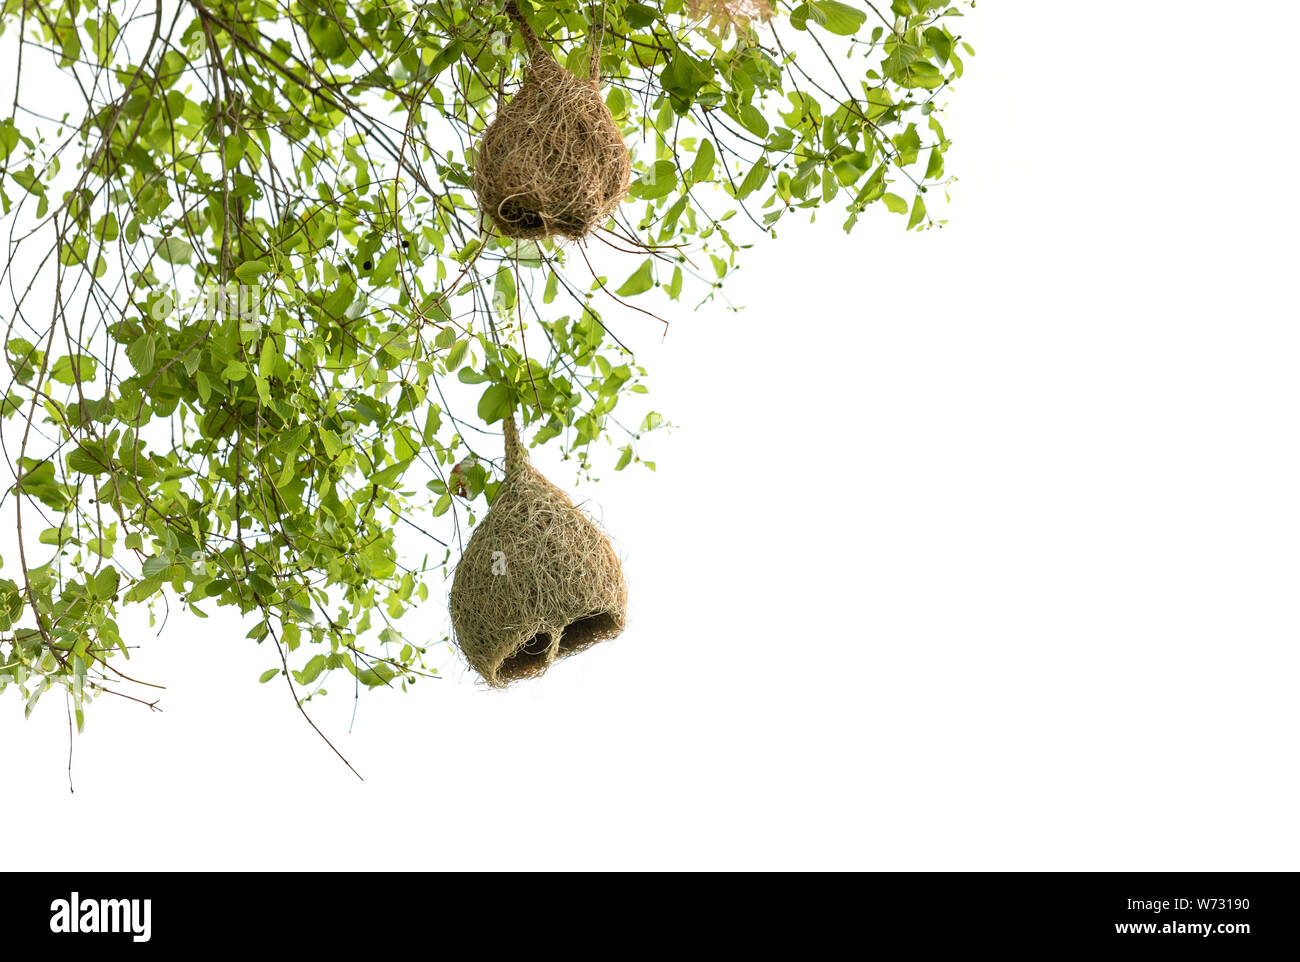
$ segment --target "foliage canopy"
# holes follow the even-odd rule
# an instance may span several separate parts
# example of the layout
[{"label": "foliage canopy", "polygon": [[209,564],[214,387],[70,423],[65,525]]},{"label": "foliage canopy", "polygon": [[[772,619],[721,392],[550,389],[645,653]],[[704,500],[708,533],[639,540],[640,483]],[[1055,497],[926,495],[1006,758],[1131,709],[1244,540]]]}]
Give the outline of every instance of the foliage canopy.
[{"label": "foliage canopy", "polygon": [[653,410],[626,420],[629,395],[645,393],[644,373],[619,332],[648,319],[635,305],[714,299],[748,247],[797,210],[837,209],[849,231],[872,205],[897,213],[908,229],[933,226],[927,202],[948,183],[939,98],[964,69],[957,8],[930,0],[810,0],[767,8],[750,0],[520,3],[546,46],[575,74],[586,71],[592,25],[605,24],[601,69],[606,99],[633,152],[631,196],[591,246],[497,239],[482,227],[470,183],[474,144],[497,105],[519,82],[527,59],[498,1],[182,0],[107,3],[0,0],[0,62],[12,64],[13,108],[0,121],[0,200],[6,232],[0,315],[9,380],[0,390],[4,454],[11,469],[0,502],[14,526],[0,583],[0,688],[17,688],[29,712],[46,690],[64,687],[81,725],[84,700],[103,690],[153,703],[123,668],[130,646],[117,627],[122,605],[141,603],[204,617],[217,605],[244,613],[251,638],[274,648],[263,682],[283,675],[300,706],[340,670],[352,685],[404,687],[426,673],[430,638],[403,633],[401,617],[433,592],[442,602],[446,567],[501,479],[499,422],[515,406],[535,444],[556,443],[586,472],[600,450],[617,471],[641,461],[640,436],[666,422]]}]

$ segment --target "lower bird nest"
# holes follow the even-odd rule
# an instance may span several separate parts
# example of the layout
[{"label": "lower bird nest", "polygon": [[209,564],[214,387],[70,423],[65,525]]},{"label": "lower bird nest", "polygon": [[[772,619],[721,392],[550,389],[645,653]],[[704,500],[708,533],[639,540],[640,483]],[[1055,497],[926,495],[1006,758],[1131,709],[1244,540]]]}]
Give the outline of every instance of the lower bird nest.
[{"label": "lower bird nest", "polygon": [[[627,588],[619,559],[605,535],[567,496],[532,467],[517,447],[508,457],[507,477],[487,513],[473,533],[456,568],[449,602],[456,642],[472,667],[494,688],[543,673],[557,660],[619,635],[626,622]],[[507,427],[508,452],[514,437],[512,425]]]},{"label": "lower bird nest", "polygon": [[600,93],[597,75],[598,54],[594,54],[591,79],[578,79],[546,52],[521,17],[517,18],[532,55],[527,76],[515,95],[502,105],[479,141],[472,182],[481,208],[499,232],[514,239],[538,239],[556,235],[579,240],[603,224],[625,196],[630,182],[630,158],[624,139]]}]

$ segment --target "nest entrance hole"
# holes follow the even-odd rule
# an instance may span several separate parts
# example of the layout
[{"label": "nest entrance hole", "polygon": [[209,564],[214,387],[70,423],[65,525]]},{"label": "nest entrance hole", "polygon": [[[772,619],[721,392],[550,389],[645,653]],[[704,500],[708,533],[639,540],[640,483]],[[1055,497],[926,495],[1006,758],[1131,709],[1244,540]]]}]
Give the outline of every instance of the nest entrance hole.
[{"label": "nest entrance hole", "polygon": [[550,651],[552,647],[552,640],[549,633],[539,632],[519,646],[516,650],[504,659],[498,670],[498,676],[505,682],[531,677],[544,671],[550,662]]},{"label": "nest entrance hole", "polygon": [[502,203],[499,210],[500,219],[513,227],[523,231],[539,231],[544,229],[546,225],[541,215],[537,209],[518,200],[511,199]]},{"label": "nest entrance hole", "polygon": [[539,632],[519,645],[511,654],[504,659],[498,669],[498,675],[504,683],[535,676],[545,671],[552,661],[552,649],[555,648],[554,659],[579,652],[602,640],[617,635],[620,629],[619,619],[608,613],[599,613],[578,619],[568,625],[561,633],[559,645],[555,647],[552,635],[548,632]]},{"label": "nest entrance hole", "polygon": [[601,640],[617,635],[621,627],[617,618],[609,613],[600,613],[573,621],[561,635],[559,655],[563,655],[578,652]]}]

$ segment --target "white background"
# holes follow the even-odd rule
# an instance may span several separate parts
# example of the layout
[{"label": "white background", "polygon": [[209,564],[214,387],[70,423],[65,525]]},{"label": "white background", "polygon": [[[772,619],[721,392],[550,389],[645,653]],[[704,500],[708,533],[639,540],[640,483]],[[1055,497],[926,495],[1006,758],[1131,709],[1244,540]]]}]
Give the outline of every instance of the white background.
[{"label": "white background", "polygon": [[[18,869],[456,868],[1297,869],[1297,684],[1300,674],[1300,331],[1295,300],[1296,98],[1288,44],[1300,26],[1296,5],[985,3],[963,24],[978,53],[950,101],[948,170],[959,175],[946,229],[911,235],[882,210],[846,239],[834,213],[753,249],[728,293],[745,311],[679,311],[663,344],[653,322],[628,315],[619,326],[643,348],[656,406],[680,427],[651,445],[659,473],[629,470],[586,489],[625,555],[633,608],[625,635],[504,694],[484,691],[449,653],[442,680],[362,698],[351,734],[352,697],[337,685],[316,718],[367,779],[358,783],[296,714],[281,684],[255,684],[274,659],[231,617],[173,621],[133,662],[137,675],[166,681],[165,715],[100,698],[75,746],[75,795],[67,791],[67,718],[54,695],[25,724],[16,698],[0,704],[0,866]],[[573,474],[543,457],[540,464],[568,487]],[[427,635],[441,633],[446,615],[434,604]]]}]

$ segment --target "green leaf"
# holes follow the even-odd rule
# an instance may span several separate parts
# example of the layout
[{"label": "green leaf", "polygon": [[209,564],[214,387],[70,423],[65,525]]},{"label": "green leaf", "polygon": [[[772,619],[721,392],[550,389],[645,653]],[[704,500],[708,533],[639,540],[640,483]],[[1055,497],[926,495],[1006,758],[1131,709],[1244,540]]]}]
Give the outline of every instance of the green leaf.
[{"label": "green leaf", "polygon": [[51,368],[50,375],[54,380],[67,385],[73,385],[79,381],[88,381],[94,378],[96,369],[96,359],[87,355],[82,354],[75,357],[67,356],[59,358]]},{"label": "green leaf", "polygon": [[265,260],[255,259],[246,261],[235,268],[235,274],[238,279],[247,283],[255,281],[263,274],[270,271],[270,266]]},{"label": "green leaf", "polygon": [[892,193],[885,193],[881,198],[886,208],[892,212],[902,214],[908,212],[908,205],[904,198]]},{"label": "green leaf", "polygon": [[673,191],[677,185],[677,173],[675,164],[671,161],[661,160],[655,163],[642,177],[632,184],[629,192],[634,198],[650,200],[665,196]]},{"label": "green leaf", "polygon": [[915,227],[925,219],[927,211],[922,195],[918,192],[915,199],[907,227],[909,230]]},{"label": "green leaf", "polygon": [[399,462],[371,475],[369,479],[372,484],[384,488],[391,488],[401,480],[410,464],[410,460]]},{"label": "green leaf", "polygon": [[117,591],[120,581],[120,575],[117,569],[111,566],[106,566],[93,579],[92,586],[94,594],[97,598],[104,599],[111,598]]},{"label": "green leaf", "polygon": [[7,579],[0,579],[0,632],[8,632],[21,615],[23,605],[21,591],[16,583]]},{"label": "green leaf", "polygon": [[918,60],[909,67],[908,86],[918,87],[929,90],[935,90],[944,83],[944,75],[938,67],[923,61]]},{"label": "green leaf", "polygon": [[102,21],[90,17],[83,23],[91,39],[96,60],[100,66],[107,66],[110,62],[119,30],[118,20],[110,13],[106,13]]},{"label": "green leaf", "polygon": [[928,27],[924,33],[924,39],[932,48],[941,64],[947,63],[951,55],[953,39],[942,27]]},{"label": "green leaf", "polygon": [[278,355],[272,338],[268,337],[263,340],[259,355],[258,372],[262,378],[269,378],[274,372]]},{"label": "green leaf", "polygon": [[680,266],[675,266],[671,280],[665,290],[669,297],[674,300],[678,299],[682,291],[684,277]]},{"label": "green leaf", "polygon": [[764,184],[771,172],[769,165],[764,161],[759,160],[750,171],[736,192],[736,198],[742,199],[752,193]]},{"label": "green leaf", "polygon": [[20,143],[21,135],[10,118],[2,118],[0,122],[0,162],[6,161],[13,149]]},{"label": "green leaf", "polygon": [[66,461],[69,470],[75,473],[94,475],[109,473],[113,459],[100,447],[97,451],[93,448],[79,446],[68,453]]},{"label": "green leaf", "polygon": [[295,678],[300,684],[307,685],[313,683],[321,674],[325,670],[327,663],[325,656],[319,654],[312,657],[300,672],[295,672]]},{"label": "green leaf", "polygon": [[177,237],[158,238],[154,245],[158,254],[168,263],[182,265],[190,263],[194,253],[193,247],[184,239]]},{"label": "green leaf", "polygon": [[478,416],[485,422],[490,424],[507,416],[510,411],[510,392],[505,384],[491,384],[481,397],[478,406]]},{"label": "green leaf", "polygon": [[142,375],[148,374],[153,369],[155,358],[155,341],[153,335],[145,334],[133,341],[126,349],[127,357],[135,371]]},{"label": "green leaf", "polygon": [[[81,54],[80,34],[74,25],[61,31],[60,46],[62,56],[58,64],[60,68],[67,68],[77,62]],[[7,8],[4,13],[8,14]]]},{"label": "green leaf", "polygon": [[638,2],[628,3],[624,11],[624,16],[632,29],[637,30],[647,27],[656,22],[659,17],[659,11],[654,7]]},{"label": "green leaf", "polygon": [[168,558],[161,556],[152,556],[144,561],[142,568],[142,575],[146,578],[151,578],[163,575],[170,568],[172,563]]},{"label": "green leaf", "polygon": [[493,306],[499,315],[508,315],[514,308],[517,301],[517,294],[513,271],[508,267],[504,267],[497,272],[494,285]]},{"label": "green leaf", "polygon": [[265,671],[259,678],[259,683],[265,684],[277,676],[281,671],[280,667]]},{"label": "green leaf", "polygon": [[931,150],[931,152],[925,176],[926,180],[935,180],[942,177],[944,169],[944,157],[942,149],[937,146]]},{"label": "green leaf", "polygon": [[704,138],[697,151],[696,157],[691,169],[691,179],[695,182],[700,182],[711,178],[716,160],[716,152],[712,141]]},{"label": "green leaf", "polygon": [[647,257],[640,267],[617,289],[616,294],[620,296],[633,296],[649,290],[654,286],[653,259]]},{"label": "green leaf", "polygon": [[769,123],[759,110],[751,104],[743,104],[738,107],[738,117],[742,125],[747,130],[761,138],[766,138],[770,128]]},{"label": "green leaf", "polygon": [[865,12],[836,0],[815,0],[811,5],[822,16],[815,19],[828,31],[838,35],[848,36],[856,33],[865,21],[867,16]]},{"label": "green leaf", "polygon": [[71,529],[69,525],[64,524],[56,528],[53,527],[43,530],[38,539],[40,543],[55,546],[61,545],[68,541],[71,536]]},{"label": "green leaf", "polygon": [[468,352],[469,343],[468,340],[460,340],[453,345],[446,358],[446,367],[448,371],[453,371],[457,369],[464,360]]},{"label": "green leaf", "polygon": [[357,679],[363,684],[369,687],[379,687],[388,684],[395,675],[394,671],[387,663],[375,661],[370,668],[362,668],[356,672]]}]

